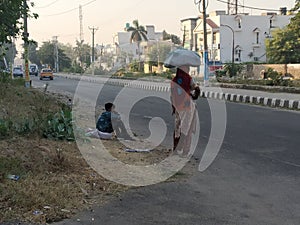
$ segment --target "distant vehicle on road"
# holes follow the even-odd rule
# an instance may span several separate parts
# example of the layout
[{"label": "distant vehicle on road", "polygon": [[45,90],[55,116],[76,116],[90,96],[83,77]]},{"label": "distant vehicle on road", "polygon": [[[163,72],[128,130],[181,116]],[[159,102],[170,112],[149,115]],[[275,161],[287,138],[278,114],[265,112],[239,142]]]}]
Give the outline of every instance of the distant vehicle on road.
[{"label": "distant vehicle on road", "polygon": [[32,75],[38,76],[39,70],[37,65],[35,64],[31,64],[29,67],[29,74]]},{"label": "distant vehicle on road", "polygon": [[10,69],[8,68],[4,69],[1,69],[1,72],[6,73],[10,73]]},{"label": "distant vehicle on road", "polygon": [[16,77],[23,77],[23,75],[24,73],[22,68],[20,67],[14,67],[13,70],[13,76]]},{"label": "distant vehicle on road", "polygon": [[40,80],[43,80],[43,78],[49,78],[50,80],[54,80],[52,79],[54,78],[52,70],[47,68],[45,68],[41,70],[40,76]]}]

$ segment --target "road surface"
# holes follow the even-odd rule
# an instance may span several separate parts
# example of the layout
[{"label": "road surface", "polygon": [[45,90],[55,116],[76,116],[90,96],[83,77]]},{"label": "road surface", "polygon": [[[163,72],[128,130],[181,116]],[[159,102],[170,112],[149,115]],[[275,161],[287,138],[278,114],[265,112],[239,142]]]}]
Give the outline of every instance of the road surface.
[{"label": "road surface", "polygon": [[[227,111],[227,128],[223,144],[217,157],[210,167],[203,172],[198,172],[198,164],[209,138],[211,127],[211,121],[209,106],[206,99],[198,99],[197,106],[200,117],[201,131],[197,148],[194,154],[194,160],[189,164],[191,175],[174,182],[168,182],[131,190],[101,207],[95,208],[94,212],[83,212],[71,219],[57,223],[57,225],[68,224],[139,225],[157,224],[162,225],[221,225],[225,224],[282,225],[300,225],[300,116],[299,112],[274,109],[235,103],[226,103]],[[132,125],[134,130],[143,137],[149,135],[147,118],[162,116],[168,125],[168,133],[164,143],[165,147],[170,147],[173,124],[170,114],[170,105],[165,102],[155,98],[149,98],[140,101],[132,110]],[[75,92],[78,81],[57,78],[53,81],[49,81],[49,88],[67,91],[71,93]],[[108,101],[113,101],[116,95],[123,88],[106,85],[102,90],[98,98],[98,104],[102,104]],[[46,81],[39,81],[33,77],[33,85],[42,86]],[[93,84],[83,83],[86,89],[86,97],[89,98],[89,89]],[[143,90],[136,89],[136,94],[142,94]]]}]

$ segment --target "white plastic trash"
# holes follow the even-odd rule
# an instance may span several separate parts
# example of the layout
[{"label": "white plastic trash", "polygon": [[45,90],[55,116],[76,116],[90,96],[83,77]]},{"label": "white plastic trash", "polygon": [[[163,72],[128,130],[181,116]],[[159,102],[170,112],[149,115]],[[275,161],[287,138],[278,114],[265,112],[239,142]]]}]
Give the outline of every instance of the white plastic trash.
[{"label": "white plastic trash", "polygon": [[102,139],[112,139],[113,136],[112,133],[107,133],[99,131],[98,130],[99,138]]}]

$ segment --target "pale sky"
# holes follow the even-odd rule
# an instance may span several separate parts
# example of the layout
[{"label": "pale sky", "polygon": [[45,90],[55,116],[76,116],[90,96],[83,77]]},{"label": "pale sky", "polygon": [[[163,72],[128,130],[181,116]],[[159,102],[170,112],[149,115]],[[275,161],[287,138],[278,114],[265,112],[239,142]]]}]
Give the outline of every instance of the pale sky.
[{"label": "pale sky", "polygon": [[[138,19],[141,25],[155,25],[157,31],[165,30],[170,33],[180,35],[180,20],[184,18],[193,17],[197,16],[199,13],[197,8],[194,4],[194,0],[114,0],[55,0],[33,0],[35,6],[32,11],[39,14],[39,18],[36,20],[31,19],[29,22],[29,28],[30,38],[39,42],[51,40],[53,36],[58,36],[59,42],[75,45],[76,39],[79,39],[79,33],[80,29],[79,22],[79,5],[82,4],[83,15],[84,41],[91,44],[91,34],[87,26],[94,26],[99,28],[95,36],[95,44],[107,44],[112,43],[113,38],[113,34],[123,30],[127,22],[131,23],[134,19]],[[240,4],[247,6],[277,10],[281,7],[286,6],[289,10],[294,4],[294,0],[271,0],[267,1],[257,0],[240,0]],[[208,12],[215,10],[226,10],[228,5],[217,0],[209,0]],[[266,11],[245,9],[245,12],[255,15]]]}]

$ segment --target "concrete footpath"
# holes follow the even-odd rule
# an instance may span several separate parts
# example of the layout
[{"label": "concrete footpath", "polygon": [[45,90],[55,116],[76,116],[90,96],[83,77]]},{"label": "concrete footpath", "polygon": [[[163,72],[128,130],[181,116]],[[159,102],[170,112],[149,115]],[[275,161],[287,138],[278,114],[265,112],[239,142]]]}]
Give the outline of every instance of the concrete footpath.
[{"label": "concrete footpath", "polygon": [[[275,93],[271,92],[251,90],[241,89],[224,88],[216,87],[205,87],[201,86],[201,97],[223,100],[234,102],[245,103],[249,103],[253,104],[266,106],[300,110],[300,94],[282,93]],[[65,74],[58,74],[55,76],[65,77],[63,78],[70,79],[81,80],[90,82],[95,83],[114,85],[125,87],[136,88],[155,91],[166,92],[170,92],[170,85],[168,81],[163,82],[140,80],[131,80],[110,78],[91,76],[84,76]]]}]

